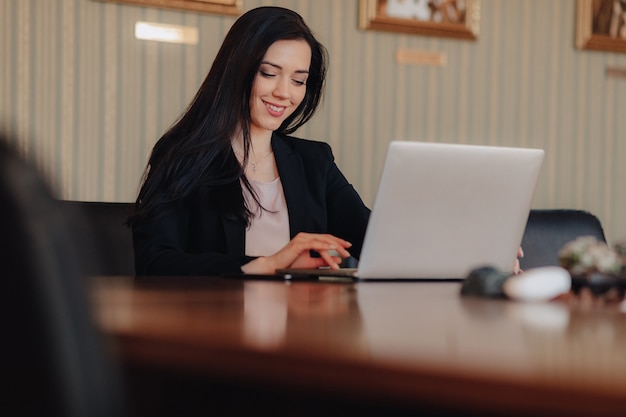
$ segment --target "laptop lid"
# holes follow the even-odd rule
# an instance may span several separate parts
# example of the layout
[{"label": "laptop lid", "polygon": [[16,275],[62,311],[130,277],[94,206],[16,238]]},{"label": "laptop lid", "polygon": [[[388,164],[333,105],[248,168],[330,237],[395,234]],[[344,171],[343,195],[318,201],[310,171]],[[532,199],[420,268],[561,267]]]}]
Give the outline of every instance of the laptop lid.
[{"label": "laptop lid", "polygon": [[360,279],[416,279],[464,278],[474,268],[489,265],[504,271],[512,269],[523,234],[544,156],[544,150],[534,149],[454,144],[392,141],[389,145],[377,193],[368,225],[357,274]]}]

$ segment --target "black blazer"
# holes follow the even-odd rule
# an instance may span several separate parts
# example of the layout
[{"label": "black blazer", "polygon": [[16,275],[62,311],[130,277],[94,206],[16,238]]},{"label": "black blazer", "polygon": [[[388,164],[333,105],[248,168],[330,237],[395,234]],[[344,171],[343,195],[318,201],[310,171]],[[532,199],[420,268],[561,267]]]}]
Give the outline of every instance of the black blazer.
[{"label": "black blazer", "polygon": [[[165,209],[165,214],[149,222],[136,222],[133,226],[133,237],[136,275],[213,275],[225,273],[241,272],[241,266],[253,259],[245,256],[245,224],[224,219],[218,210],[220,199],[217,191],[200,190],[190,197],[172,204]],[[299,232],[330,233],[354,243],[349,250],[354,257],[359,257],[370,212],[353,187],[346,179],[335,164],[331,148],[325,143],[274,134],[272,138],[272,146],[283,188],[289,215],[290,236],[294,237]],[[238,181],[229,188],[242,197],[240,185]]]}]

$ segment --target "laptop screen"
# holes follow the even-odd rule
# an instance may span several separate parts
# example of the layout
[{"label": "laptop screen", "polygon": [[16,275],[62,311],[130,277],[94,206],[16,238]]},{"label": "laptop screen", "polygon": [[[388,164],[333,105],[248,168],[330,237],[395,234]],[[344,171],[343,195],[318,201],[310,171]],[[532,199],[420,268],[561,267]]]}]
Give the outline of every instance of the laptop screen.
[{"label": "laptop screen", "polygon": [[392,141],[389,145],[358,268],[358,278],[396,279],[401,278],[463,278],[474,268],[489,265],[506,272],[512,269],[523,234],[545,152],[539,149],[417,142]]}]

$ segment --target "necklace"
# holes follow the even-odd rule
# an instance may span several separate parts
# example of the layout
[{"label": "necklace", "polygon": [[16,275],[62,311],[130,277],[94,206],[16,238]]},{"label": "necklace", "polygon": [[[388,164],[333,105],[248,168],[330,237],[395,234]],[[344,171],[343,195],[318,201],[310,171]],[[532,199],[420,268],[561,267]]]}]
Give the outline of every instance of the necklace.
[{"label": "necklace", "polygon": [[[257,160],[255,155],[253,151],[252,154],[254,157],[254,161],[249,160],[250,165],[253,173],[256,173],[258,164],[259,164],[265,160],[269,155],[273,153],[273,149],[270,149],[270,151],[264,155],[261,159]],[[235,152],[238,157],[242,160],[243,160],[243,155],[242,155],[237,152]]]}]

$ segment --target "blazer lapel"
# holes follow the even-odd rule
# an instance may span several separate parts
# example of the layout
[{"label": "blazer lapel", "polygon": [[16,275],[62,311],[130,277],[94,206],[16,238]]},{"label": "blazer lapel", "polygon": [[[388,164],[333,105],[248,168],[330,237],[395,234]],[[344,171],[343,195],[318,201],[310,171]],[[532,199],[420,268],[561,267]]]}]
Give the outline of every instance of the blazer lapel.
[{"label": "blazer lapel", "polygon": [[272,145],[279,174],[283,188],[287,207],[289,213],[290,235],[293,238],[295,234],[294,231],[309,230],[310,228],[306,208],[306,202],[308,198],[308,194],[306,188],[302,185],[306,184],[306,180],[304,172],[304,167],[298,155],[294,152],[287,139],[281,137],[273,133],[272,140]]}]

